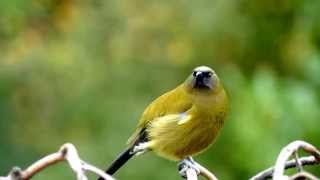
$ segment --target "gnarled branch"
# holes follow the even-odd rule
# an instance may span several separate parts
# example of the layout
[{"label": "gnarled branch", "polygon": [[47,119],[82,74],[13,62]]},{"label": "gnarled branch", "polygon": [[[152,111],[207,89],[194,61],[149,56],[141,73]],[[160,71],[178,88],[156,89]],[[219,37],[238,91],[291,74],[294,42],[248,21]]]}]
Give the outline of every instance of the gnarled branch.
[{"label": "gnarled branch", "polygon": [[[251,180],[260,180],[264,179],[271,178],[278,180],[285,179],[289,179],[289,177],[284,175],[284,170],[287,169],[295,167],[299,167],[299,171],[302,171],[302,166],[318,164],[320,164],[320,153],[315,147],[308,143],[303,141],[298,140],[291,143],[282,149],[277,159],[276,163],[274,167],[271,167],[259,173],[250,179]],[[298,149],[302,149],[306,152],[312,155],[313,156],[299,158],[297,155]],[[295,155],[295,159],[288,161],[289,158],[294,155]],[[307,174],[302,172],[301,172],[299,176]],[[309,172],[308,175],[310,175]]]},{"label": "gnarled branch", "polygon": [[75,146],[69,143],[67,143],[62,146],[58,152],[48,155],[37,161],[28,167],[27,169],[23,170],[17,167],[14,167],[7,177],[0,177],[0,180],[27,180],[34,176],[36,174],[48,167],[59,162],[66,160],[71,168],[75,173],[77,177],[78,180],[87,180],[87,178],[85,174],[86,171],[90,171],[100,176],[107,180],[113,180],[113,178],[109,175],[105,173],[101,170],[90,164],[85,162],[86,161],[81,160],[75,147]]}]

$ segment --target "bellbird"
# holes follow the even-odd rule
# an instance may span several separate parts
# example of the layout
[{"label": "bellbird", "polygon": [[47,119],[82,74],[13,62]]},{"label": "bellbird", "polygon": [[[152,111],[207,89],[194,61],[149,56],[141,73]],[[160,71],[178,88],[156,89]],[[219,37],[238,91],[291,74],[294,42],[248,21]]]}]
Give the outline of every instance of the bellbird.
[{"label": "bellbird", "polygon": [[[186,159],[203,151],[215,140],[221,128],[223,127],[228,107],[228,98],[221,82],[216,73],[210,68],[206,66],[200,66],[195,68],[191,74],[181,85],[157,98],[147,107],[143,113],[135,131],[128,141],[128,148],[117,157],[106,171],[106,173],[112,175],[133,156],[148,151],[153,151],[157,154],[165,158],[178,161]],[[100,176],[99,180],[104,180]]]}]

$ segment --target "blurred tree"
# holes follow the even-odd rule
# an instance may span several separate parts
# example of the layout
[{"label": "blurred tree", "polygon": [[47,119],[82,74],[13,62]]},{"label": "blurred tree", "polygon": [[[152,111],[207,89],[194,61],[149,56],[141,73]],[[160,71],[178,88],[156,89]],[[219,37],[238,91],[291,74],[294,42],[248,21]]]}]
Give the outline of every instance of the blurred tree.
[{"label": "blurred tree", "polygon": [[[303,139],[315,145],[320,145],[318,125],[320,102],[320,24],[320,2],[315,0],[305,1],[269,1],[227,0],[173,1],[115,0],[104,1],[58,0],[35,0],[31,1],[14,0],[0,2],[0,119],[1,141],[0,155],[2,159],[0,163],[1,174],[5,174],[13,165],[25,165],[54,150],[66,141],[71,141],[78,147],[82,156],[104,168],[125,145],[126,140],[132,132],[142,110],[151,100],[181,82],[193,67],[200,64],[205,64],[214,68],[223,80],[229,93],[231,101],[231,113],[220,138],[207,152],[197,158],[216,173],[221,179],[245,179],[273,163],[281,147],[294,139]],[[119,179],[151,179],[177,179],[176,164],[158,158],[150,154],[144,157],[140,157],[129,163],[118,175]],[[59,167],[45,172],[35,178],[57,179],[72,177],[71,173]],[[158,167],[161,167],[162,173],[158,175]]]}]

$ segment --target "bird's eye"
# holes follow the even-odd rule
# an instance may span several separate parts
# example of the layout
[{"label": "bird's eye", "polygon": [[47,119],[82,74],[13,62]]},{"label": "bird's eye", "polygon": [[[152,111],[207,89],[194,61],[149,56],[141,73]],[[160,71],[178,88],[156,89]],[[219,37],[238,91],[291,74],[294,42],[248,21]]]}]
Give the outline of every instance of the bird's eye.
[{"label": "bird's eye", "polygon": [[204,75],[204,77],[209,78],[213,75],[212,74],[211,72],[207,72],[203,73]]}]

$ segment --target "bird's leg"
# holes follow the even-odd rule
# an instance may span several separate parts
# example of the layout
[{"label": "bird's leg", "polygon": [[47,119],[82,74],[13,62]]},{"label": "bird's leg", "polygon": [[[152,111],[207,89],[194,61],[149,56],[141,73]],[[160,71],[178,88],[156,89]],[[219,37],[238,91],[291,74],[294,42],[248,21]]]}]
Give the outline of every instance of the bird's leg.
[{"label": "bird's leg", "polygon": [[196,163],[192,157],[190,156],[189,155],[186,159],[188,160],[195,165],[196,165]]},{"label": "bird's leg", "polygon": [[132,151],[130,152],[131,154],[140,155],[148,151],[149,150],[148,147],[148,142],[145,142],[141,143],[137,144],[139,145],[134,146]]},{"label": "bird's leg", "polygon": [[195,170],[198,176],[199,172],[200,174],[200,170],[197,166],[197,165],[191,156],[188,156],[188,157],[182,160],[178,163],[178,169],[179,173],[183,178],[187,178],[186,173],[189,168],[190,170],[190,168]]}]

